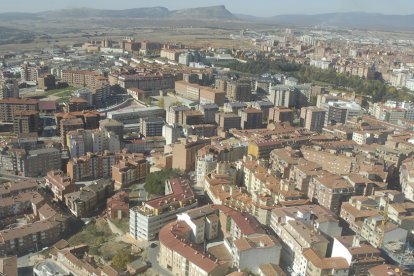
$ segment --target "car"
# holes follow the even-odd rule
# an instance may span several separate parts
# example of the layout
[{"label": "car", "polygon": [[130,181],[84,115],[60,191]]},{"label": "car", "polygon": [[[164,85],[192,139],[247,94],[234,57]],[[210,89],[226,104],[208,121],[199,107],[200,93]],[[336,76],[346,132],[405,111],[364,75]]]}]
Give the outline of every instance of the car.
[{"label": "car", "polygon": [[153,248],[157,247],[158,245],[154,242],[152,243],[151,243],[150,247]]}]

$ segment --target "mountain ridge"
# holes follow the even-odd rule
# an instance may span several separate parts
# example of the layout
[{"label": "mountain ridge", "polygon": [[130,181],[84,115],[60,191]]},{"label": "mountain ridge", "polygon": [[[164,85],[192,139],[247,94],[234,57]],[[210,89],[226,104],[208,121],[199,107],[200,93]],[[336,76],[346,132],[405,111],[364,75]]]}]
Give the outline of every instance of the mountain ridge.
[{"label": "mountain ridge", "polygon": [[395,28],[402,29],[414,30],[414,14],[406,15],[392,15],[377,13],[355,12],[309,14],[285,14],[268,17],[255,16],[244,14],[233,14],[223,5],[216,5],[216,6],[171,10],[164,7],[150,7],[116,10],[111,10],[87,8],[77,8],[47,11],[32,13],[21,13],[17,12],[9,13],[0,13],[0,20],[37,20],[60,19],[105,18],[124,18],[172,20],[183,19],[206,20],[229,21],[238,21],[248,23],[255,23],[270,24],[288,26],[311,26],[320,25],[333,26],[347,28],[386,29],[391,30]]}]

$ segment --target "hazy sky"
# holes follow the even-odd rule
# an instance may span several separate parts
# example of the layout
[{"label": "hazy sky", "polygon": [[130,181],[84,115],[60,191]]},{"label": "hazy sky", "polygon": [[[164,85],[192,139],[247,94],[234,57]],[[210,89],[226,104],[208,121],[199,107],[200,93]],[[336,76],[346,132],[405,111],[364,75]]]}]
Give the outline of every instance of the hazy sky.
[{"label": "hazy sky", "polygon": [[216,5],[225,5],[232,13],[240,13],[263,16],[298,13],[309,14],[332,12],[360,11],[391,14],[414,14],[414,0],[198,0],[115,0],[34,0],[22,0],[12,1],[0,0],[0,12],[13,12],[17,11],[30,12],[67,8],[88,7],[106,9],[120,9],[161,6],[171,9],[179,9],[183,8]]}]

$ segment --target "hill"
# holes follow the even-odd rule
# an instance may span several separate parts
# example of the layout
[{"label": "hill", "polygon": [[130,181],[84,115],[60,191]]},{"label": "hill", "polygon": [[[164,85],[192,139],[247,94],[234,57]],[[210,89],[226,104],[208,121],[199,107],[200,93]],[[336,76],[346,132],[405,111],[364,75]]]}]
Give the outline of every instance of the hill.
[{"label": "hill", "polygon": [[223,6],[212,6],[210,7],[205,7],[186,9],[171,11],[163,7],[156,7],[140,8],[120,10],[106,10],[86,8],[67,9],[61,10],[41,12],[37,14],[37,15],[46,19],[49,18],[100,18],[104,17],[115,18],[147,18],[156,19],[154,18],[163,19],[217,19],[224,20],[235,19],[236,17]]}]

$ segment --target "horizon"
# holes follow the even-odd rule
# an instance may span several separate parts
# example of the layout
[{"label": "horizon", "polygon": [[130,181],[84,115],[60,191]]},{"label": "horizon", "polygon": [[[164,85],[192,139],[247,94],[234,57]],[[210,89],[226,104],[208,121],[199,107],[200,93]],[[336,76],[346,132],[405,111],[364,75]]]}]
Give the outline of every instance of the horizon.
[{"label": "horizon", "polygon": [[[9,2],[2,5],[2,13],[16,13],[14,12],[33,13],[66,9],[86,8],[106,10],[125,10],[137,8],[145,8],[164,7],[171,11],[191,8],[218,6],[225,6],[227,10],[234,14],[240,14],[261,17],[267,17],[281,15],[313,15],[331,13],[370,13],[388,15],[410,15],[414,14],[414,1],[406,0],[395,0],[391,5],[389,0],[377,0],[374,6],[371,0],[330,0],[329,5],[326,5],[326,0],[295,0],[291,0],[289,5],[285,5],[281,6],[282,1],[278,0],[269,2],[269,0],[256,0],[253,6],[250,1],[243,0],[241,1],[221,0],[223,1],[209,0],[195,3],[188,0],[181,0],[177,3],[166,0],[159,0],[151,1],[151,5],[146,1],[120,0],[115,6],[112,1],[102,0],[91,0],[87,1],[75,0],[70,1],[66,0],[51,3],[46,0],[38,0],[35,5],[30,5],[34,2],[27,0],[23,0],[16,3]],[[301,7],[300,10],[295,7]]]}]

